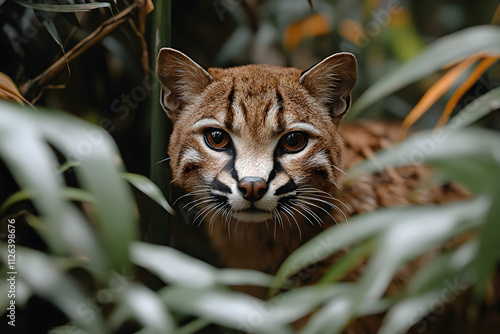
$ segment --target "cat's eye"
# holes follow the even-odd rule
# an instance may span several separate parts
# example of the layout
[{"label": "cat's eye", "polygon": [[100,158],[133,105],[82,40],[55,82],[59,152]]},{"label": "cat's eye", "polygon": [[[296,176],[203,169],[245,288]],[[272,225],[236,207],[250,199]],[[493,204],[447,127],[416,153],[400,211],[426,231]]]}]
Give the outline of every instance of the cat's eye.
[{"label": "cat's eye", "polygon": [[306,133],[299,131],[295,131],[287,134],[282,137],[281,142],[281,143],[283,147],[287,153],[297,153],[304,149],[307,144],[307,142],[308,138]]},{"label": "cat's eye", "polygon": [[228,133],[223,130],[214,128],[210,128],[205,131],[205,135],[204,136],[206,144],[211,148],[215,150],[224,150],[228,146],[230,139],[230,137]]}]

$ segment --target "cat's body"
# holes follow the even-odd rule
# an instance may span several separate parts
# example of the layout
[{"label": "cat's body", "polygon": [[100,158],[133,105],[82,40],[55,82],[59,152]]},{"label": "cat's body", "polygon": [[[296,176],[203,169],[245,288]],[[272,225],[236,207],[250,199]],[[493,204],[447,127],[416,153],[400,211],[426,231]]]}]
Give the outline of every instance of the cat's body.
[{"label": "cat's body", "polygon": [[[203,220],[213,244],[227,267],[254,269],[274,274],[286,257],[299,246],[328,227],[344,221],[351,216],[381,207],[412,203],[436,203],[468,197],[467,191],[453,185],[419,191],[417,185],[431,173],[423,166],[398,168],[374,175],[365,175],[348,184],[343,183],[342,170],[372,155],[376,151],[396,142],[397,126],[385,123],[369,122],[339,126],[350,105],[350,92],[356,80],[356,61],[352,55],[344,53],[331,56],[307,71],[263,65],[251,65],[227,69],[214,68],[206,71],[180,52],[170,49],[162,49],[158,59],[158,74],[163,88],[162,105],[175,124],[169,147],[174,184],[193,196],[185,209],[197,206],[201,209],[194,219],[196,223]],[[315,281],[322,273],[321,266],[299,283],[308,284]],[[357,268],[345,279],[356,279],[363,268]],[[249,293],[263,297],[263,290],[247,289]]]}]

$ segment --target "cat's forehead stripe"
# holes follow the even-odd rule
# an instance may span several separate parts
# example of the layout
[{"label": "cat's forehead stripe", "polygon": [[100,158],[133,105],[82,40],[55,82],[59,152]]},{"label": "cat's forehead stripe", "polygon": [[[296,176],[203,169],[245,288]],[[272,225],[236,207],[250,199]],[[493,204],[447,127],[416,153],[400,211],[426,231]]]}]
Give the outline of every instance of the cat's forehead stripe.
[{"label": "cat's forehead stripe", "polygon": [[193,127],[195,130],[195,131],[202,128],[213,127],[220,127],[220,123],[217,119],[213,118],[204,118],[206,119],[202,119],[194,123]]},{"label": "cat's forehead stripe", "polygon": [[302,131],[310,133],[314,135],[320,136],[321,132],[315,127],[311,124],[302,122],[298,123],[292,123],[287,125],[287,130],[292,131]]}]

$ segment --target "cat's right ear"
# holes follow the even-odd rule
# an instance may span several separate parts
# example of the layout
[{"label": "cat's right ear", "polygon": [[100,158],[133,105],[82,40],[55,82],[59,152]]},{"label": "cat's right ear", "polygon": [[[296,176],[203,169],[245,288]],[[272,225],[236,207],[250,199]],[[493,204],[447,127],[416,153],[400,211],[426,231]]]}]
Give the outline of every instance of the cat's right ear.
[{"label": "cat's right ear", "polygon": [[198,64],[182,53],[174,49],[168,48],[162,48],[158,54],[157,65],[157,75],[160,81],[162,89],[160,102],[168,117],[173,121],[177,120],[179,114],[187,104],[194,100],[213,79],[209,73]]}]

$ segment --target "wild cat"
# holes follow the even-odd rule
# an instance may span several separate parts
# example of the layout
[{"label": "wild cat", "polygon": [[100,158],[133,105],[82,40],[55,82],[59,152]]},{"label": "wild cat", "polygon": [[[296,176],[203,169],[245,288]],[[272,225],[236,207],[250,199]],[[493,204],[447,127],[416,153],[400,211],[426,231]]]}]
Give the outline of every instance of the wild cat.
[{"label": "wild cat", "polygon": [[[346,184],[342,178],[343,170],[368,157],[378,150],[396,141],[397,125],[379,122],[361,122],[341,126],[341,122],[351,106],[351,91],[356,81],[357,62],[351,53],[336,53],[307,70],[264,65],[252,65],[230,68],[211,68],[206,70],[182,53],[171,48],[163,48],[158,55],[158,76],[162,86],[161,105],[174,124],[168,150],[172,172],[173,185],[182,189],[192,198],[190,204],[201,209],[196,219],[203,220],[208,230],[208,235],[223,261],[228,267],[252,269],[274,274],[285,258],[299,246],[330,226],[344,222],[348,217],[384,206],[412,203],[435,203],[468,197],[468,192],[457,185],[449,184],[419,192],[415,190],[420,181],[429,175],[430,170],[422,166],[413,166],[393,169],[373,175],[365,175]],[[321,269],[307,275],[302,285],[313,282],[322,275]],[[265,291],[248,287],[244,290],[259,297],[265,297]],[[358,268],[345,279],[356,279],[362,268]],[[407,274],[403,272],[398,279],[404,281]]]}]

